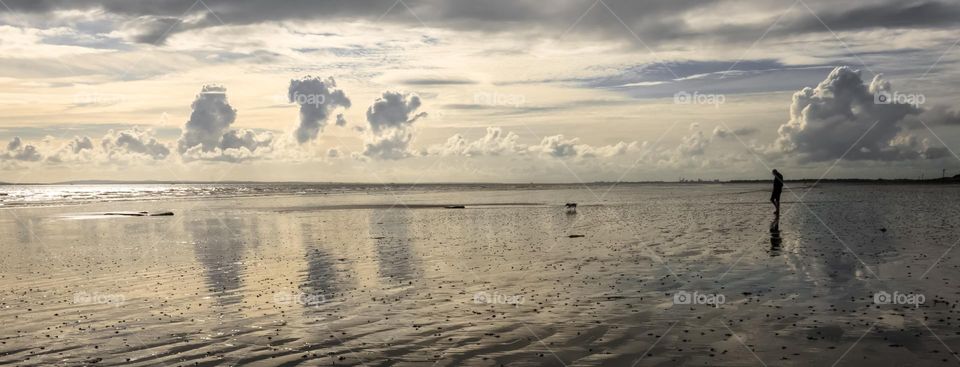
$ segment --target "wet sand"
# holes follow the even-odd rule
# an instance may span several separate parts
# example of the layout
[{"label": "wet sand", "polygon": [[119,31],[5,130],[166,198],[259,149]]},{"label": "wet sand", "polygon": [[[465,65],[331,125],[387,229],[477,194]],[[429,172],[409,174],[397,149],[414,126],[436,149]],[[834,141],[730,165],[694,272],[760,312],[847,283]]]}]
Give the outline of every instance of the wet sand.
[{"label": "wet sand", "polygon": [[[801,203],[787,191],[779,231],[771,231],[773,216],[765,186],[751,185],[621,186],[606,193],[605,187],[512,191],[398,191],[390,194],[151,201],[0,210],[0,310],[0,365],[163,365],[570,366],[820,366],[940,366],[960,364],[960,345],[957,242],[960,238],[960,190],[954,187],[831,185],[810,190]],[[891,304],[874,300],[879,291],[896,296],[924,296],[924,303]],[[174,216],[148,217],[102,216],[100,212],[174,212]],[[723,303],[699,304],[678,300],[677,296],[722,296]],[[579,203],[577,215],[565,215],[565,202]]]}]

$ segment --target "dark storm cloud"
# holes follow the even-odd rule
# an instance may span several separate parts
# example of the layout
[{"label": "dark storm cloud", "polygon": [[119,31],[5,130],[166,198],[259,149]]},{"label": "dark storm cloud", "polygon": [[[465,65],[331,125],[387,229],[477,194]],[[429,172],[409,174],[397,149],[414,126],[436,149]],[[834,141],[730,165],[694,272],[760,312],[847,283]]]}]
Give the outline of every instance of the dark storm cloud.
[{"label": "dark storm cloud", "polygon": [[[937,105],[925,110],[924,113],[919,116],[919,120],[930,126],[937,125],[960,125],[960,110],[952,109],[947,106],[941,105]],[[918,124],[917,128],[922,128],[922,124]]]},{"label": "dark storm cloud", "polygon": [[190,28],[194,28],[194,25],[181,22],[181,20],[175,17],[155,17],[149,16],[147,17],[139,17],[128,23],[128,28],[133,31],[132,36],[133,41],[141,43],[156,44],[162,44],[170,35],[175,33],[175,28],[179,27],[179,31],[183,31]]},{"label": "dark storm cloud", "polygon": [[[687,23],[684,16],[698,12],[722,12],[726,4],[731,4],[731,9],[738,9],[743,4],[725,0],[607,0],[603,2],[559,0],[545,6],[542,1],[524,0],[409,0],[399,5],[393,0],[317,1],[313,0],[263,1],[209,1],[200,4],[194,0],[47,0],[6,0],[10,7],[18,12],[45,12],[61,9],[101,8],[108,12],[140,20],[134,39],[141,42],[158,43],[167,35],[195,28],[232,24],[249,24],[286,20],[357,19],[418,25],[422,22],[430,26],[492,32],[537,31],[560,38],[569,29],[571,36],[596,36],[620,39],[639,44],[625,28],[624,24],[647,44],[694,37],[712,38],[736,42],[752,42],[769,27],[792,2],[755,2],[754,7],[768,13],[766,17],[749,24],[731,24],[708,29]],[[828,31],[817,17],[832,30],[855,30],[879,28],[932,28],[960,24],[960,3],[932,0],[908,1],[890,0],[881,2],[862,0],[839,4],[833,1],[809,0],[802,6],[796,4],[767,36],[772,37]],[[175,21],[186,14],[190,22]],[[806,9],[807,4],[817,16]]]},{"label": "dark storm cloud", "polygon": [[864,29],[880,27],[885,28],[927,28],[945,25],[954,25],[960,23],[960,4],[934,1],[890,1],[882,4],[872,4],[844,11],[832,12],[825,12],[818,14],[820,19],[805,17],[788,24],[785,31],[792,32],[813,32],[822,31],[824,27],[820,20],[835,31]]}]

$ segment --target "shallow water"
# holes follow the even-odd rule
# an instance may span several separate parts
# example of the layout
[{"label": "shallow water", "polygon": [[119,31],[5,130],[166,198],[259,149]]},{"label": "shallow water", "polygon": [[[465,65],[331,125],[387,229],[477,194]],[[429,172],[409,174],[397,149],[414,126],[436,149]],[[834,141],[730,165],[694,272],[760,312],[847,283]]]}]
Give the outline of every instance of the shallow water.
[{"label": "shallow water", "polygon": [[[598,185],[523,190],[434,187],[332,195],[229,197],[187,200],[172,198],[0,210],[0,290],[0,364],[37,365],[477,365],[691,365],[702,366],[783,365],[946,365],[960,362],[960,332],[957,326],[957,257],[949,249],[960,240],[960,190],[951,186],[826,185],[784,193],[784,212],[777,232],[771,231],[773,216],[765,185],[624,185],[612,188]],[[878,304],[873,298],[881,290],[895,296],[924,296],[924,303]],[[173,217],[110,217],[102,212],[174,211]],[[719,304],[688,304],[675,298],[684,294],[698,300],[721,295]],[[578,215],[564,214],[564,202],[579,202]],[[466,204],[464,209],[443,209],[443,205]]]}]

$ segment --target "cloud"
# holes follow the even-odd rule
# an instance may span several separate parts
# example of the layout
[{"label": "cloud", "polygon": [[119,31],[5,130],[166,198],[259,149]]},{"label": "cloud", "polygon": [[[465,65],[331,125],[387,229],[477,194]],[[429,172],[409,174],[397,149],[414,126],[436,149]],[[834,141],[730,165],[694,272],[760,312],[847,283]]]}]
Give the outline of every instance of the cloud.
[{"label": "cloud", "polygon": [[183,21],[179,18],[171,16],[151,16],[153,15],[133,18],[122,25],[119,34],[125,38],[140,43],[153,44],[157,45],[162,44],[172,35],[196,27],[188,21]]},{"label": "cloud", "polygon": [[903,134],[903,121],[908,116],[919,114],[920,109],[912,105],[890,100],[880,104],[874,99],[877,95],[894,93],[889,83],[879,75],[875,76],[869,85],[864,84],[859,72],[846,67],[837,67],[817,87],[804,89],[794,94],[790,110],[790,120],[778,128],[779,137],[773,145],[774,151],[797,158],[802,162],[817,162],[837,159],[843,157],[849,160],[877,160],[884,161],[920,158],[926,149],[915,140]]},{"label": "cloud", "polygon": [[567,139],[563,134],[557,135],[544,137],[539,144],[528,148],[529,151],[539,153],[543,155],[555,158],[589,158],[602,157],[607,158],[625,154],[625,153],[638,150],[641,146],[638,142],[625,143],[621,141],[616,144],[596,147],[586,144],[580,143],[579,138],[575,138]]},{"label": "cloud", "polygon": [[367,109],[366,116],[371,128],[375,132],[379,132],[396,128],[404,128],[410,126],[418,119],[427,115],[426,111],[415,115],[415,111],[421,106],[421,98],[415,94],[406,94],[399,92],[387,91],[377,98],[373,104]]},{"label": "cloud", "polygon": [[366,117],[370,128],[367,133],[363,155],[368,157],[386,159],[400,159],[410,156],[409,145],[413,138],[413,125],[418,119],[427,116],[426,112],[416,113],[422,103],[419,96],[415,94],[408,94],[397,92],[387,91],[382,93],[367,110]]},{"label": "cloud", "polygon": [[734,138],[738,137],[743,138],[754,134],[760,131],[759,129],[750,127],[738,128],[734,129],[731,131],[721,126],[717,126],[713,131],[713,137],[715,138],[724,139],[733,137]]},{"label": "cloud", "polygon": [[218,161],[223,162],[236,163],[263,158],[265,152],[252,150],[246,147],[222,149],[218,148],[212,151],[203,151],[198,145],[181,154],[183,158],[188,161]]},{"label": "cloud", "polygon": [[65,144],[52,155],[47,157],[47,161],[55,163],[74,161],[90,161],[93,157],[94,144],[91,138],[85,136],[83,137],[76,137]]},{"label": "cloud", "polygon": [[512,132],[504,133],[502,129],[498,127],[487,127],[485,136],[475,141],[469,141],[460,134],[456,134],[448,139],[445,143],[432,146],[428,149],[428,154],[434,155],[451,156],[455,155],[470,156],[495,156],[509,154],[526,151],[526,146],[518,143],[520,137],[516,134]]},{"label": "cloud", "polygon": [[29,162],[42,161],[43,157],[39,152],[36,146],[24,143],[20,137],[14,137],[7,145],[7,150],[0,155],[0,160],[11,160]]},{"label": "cloud", "polygon": [[431,146],[425,152],[429,155],[477,157],[486,156],[528,155],[530,153],[536,153],[543,157],[556,158],[607,158],[624,155],[631,152],[638,152],[643,145],[636,142],[619,142],[615,144],[603,146],[593,146],[581,143],[579,138],[568,139],[563,135],[557,135],[544,137],[539,144],[529,146],[519,142],[520,136],[512,132],[504,132],[500,127],[487,127],[485,135],[477,140],[471,141],[460,134],[456,134],[447,139],[444,143]]},{"label": "cloud", "polygon": [[579,138],[565,139],[563,134],[545,137],[544,137],[539,145],[531,147],[532,151],[543,153],[550,156],[558,158],[574,157],[579,155],[577,147],[579,144]]},{"label": "cloud", "polygon": [[203,151],[208,152],[219,148],[222,138],[236,118],[237,112],[227,101],[226,90],[222,85],[204,85],[192,104],[192,112],[190,118],[186,124],[182,135],[178,143],[178,150],[181,154],[196,146],[200,146]]},{"label": "cloud", "polygon": [[131,129],[115,131],[111,129],[101,140],[101,146],[106,158],[110,161],[124,162],[135,161],[163,160],[170,156],[171,150],[167,145],[159,141],[151,130],[145,130],[135,127]]},{"label": "cloud", "polygon": [[701,156],[705,154],[706,150],[712,140],[704,136],[703,131],[697,130],[690,135],[686,136],[681,139],[681,144],[677,147],[677,151],[681,157]]},{"label": "cloud", "polygon": [[413,132],[407,128],[393,128],[377,134],[372,134],[365,140],[363,155],[367,157],[394,160],[410,157],[412,154],[409,150],[409,145],[413,137]]},{"label": "cloud", "polygon": [[[351,101],[342,90],[336,88],[336,81],[332,78],[322,79],[318,77],[307,76],[303,78],[291,80],[288,90],[288,97],[290,102],[296,102],[300,107],[299,114],[300,118],[299,125],[295,132],[295,139],[302,144],[314,140],[327,124],[330,114],[339,107],[346,108],[351,107]],[[341,126],[345,125],[346,121],[342,114],[338,114],[336,118],[336,125]]]},{"label": "cloud", "polygon": [[[751,42],[762,32],[769,39],[808,33],[828,33],[825,23],[834,31],[852,31],[883,28],[900,29],[943,27],[960,24],[960,6],[954,2],[934,0],[899,1],[895,0],[852,0],[839,6],[833,2],[806,0],[812,11],[794,11],[780,18],[784,7],[760,1],[736,2],[720,0],[683,0],[669,1],[605,0],[603,6],[592,7],[589,2],[561,1],[546,7],[536,1],[492,0],[477,2],[454,0],[429,0],[410,3],[410,7],[391,8],[390,3],[377,0],[329,1],[297,0],[274,2],[246,0],[211,2],[202,6],[188,0],[130,0],[118,1],[84,0],[59,1],[7,0],[11,8],[28,14],[47,13],[49,19],[66,10],[102,10],[104,19],[122,18],[127,20],[127,38],[146,43],[161,43],[170,35],[205,27],[257,24],[287,21],[361,19],[420,26],[419,19],[429,19],[432,27],[494,33],[515,30],[553,35],[570,27],[572,20],[577,20],[575,36],[631,40],[631,33],[643,35],[645,45],[654,45],[665,41],[704,38]],[[697,16],[719,9],[750,9],[740,17],[735,16],[724,22],[705,22]],[[632,32],[625,31],[623,24],[628,24]],[[423,43],[436,44],[431,38]],[[775,20],[779,26],[769,29]]]},{"label": "cloud", "polygon": [[273,135],[269,132],[258,133],[252,130],[245,129],[233,130],[229,131],[223,135],[220,146],[222,150],[246,148],[251,151],[255,151],[261,148],[269,148],[273,141]]},{"label": "cloud", "polygon": [[400,81],[402,84],[418,86],[431,86],[454,85],[468,85],[477,84],[477,82],[473,80],[464,78],[413,78],[409,79],[405,79]]},{"label": "cloud", "polygon": [[783,32],[821,32],[825,30],[823,24],[829,24],[832,31],[853,30],[875,28],[925,28],[960,23],[960,6],[954,3],[935,1],[886,1],[888,2],[872,3],[846,10],[837,10],[833,9],[820,13],[820,19],[806,16],[784,24]]},{"label": "cloud", "polygon": [[[918,119],[929,126],[940,125],[960,125],[960,110],[951,110],[948,106],[938,105],[925,110],[919,115]],[[910,127],[919,128],[923,128],[923,125],[916,121],[916,123]]]},{"label": "cloud", "polygon": [[192,104],[193,111],[178,142],[178,151],[185,160],[208,160],[232,162],[237,162],[257,158],[261,155],[270,151],[274,140],[270,132],[258,133],[252,130],[244,129],[238,130],[230,128],[237,116],[237,110],[230,105],[227,99],[225,87],[218,85],[204,85]]}]

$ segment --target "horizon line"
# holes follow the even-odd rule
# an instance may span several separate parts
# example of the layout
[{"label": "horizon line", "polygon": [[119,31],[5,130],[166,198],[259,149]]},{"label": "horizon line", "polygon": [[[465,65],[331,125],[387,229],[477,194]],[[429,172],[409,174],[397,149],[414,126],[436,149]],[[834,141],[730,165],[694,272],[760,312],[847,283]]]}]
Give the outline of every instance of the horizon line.
[{"label": "horizon line", "polygon": [[[602,181],[576,182],[538,182],[534,181],[524,182],[458,182],[444,181],[422,182],[382,182],[316,181],[269,181],[247,180],[84,180],[76,180],[45,182],[10,182],[0,181],[0,185],[16,186],[45,185],[97,185],[120,184],[300,184],[323,185],[363,185],[372,186],[405,185],[411,186],[426,185],[606,185],[629,184],[712,184],[735,183],[755,183],[772,182],[772,179],[732,179],[726,180],[714,179],[702,180],[704,179],[689,180],[683,179],[674,181],[658,180],[636,181]],[[960,181],[960,175],[937,178],[922,179],[910,178],[813,178],[788,179],[784,182],[807,182],[842,183],[899,182],[928,183]]]}]

